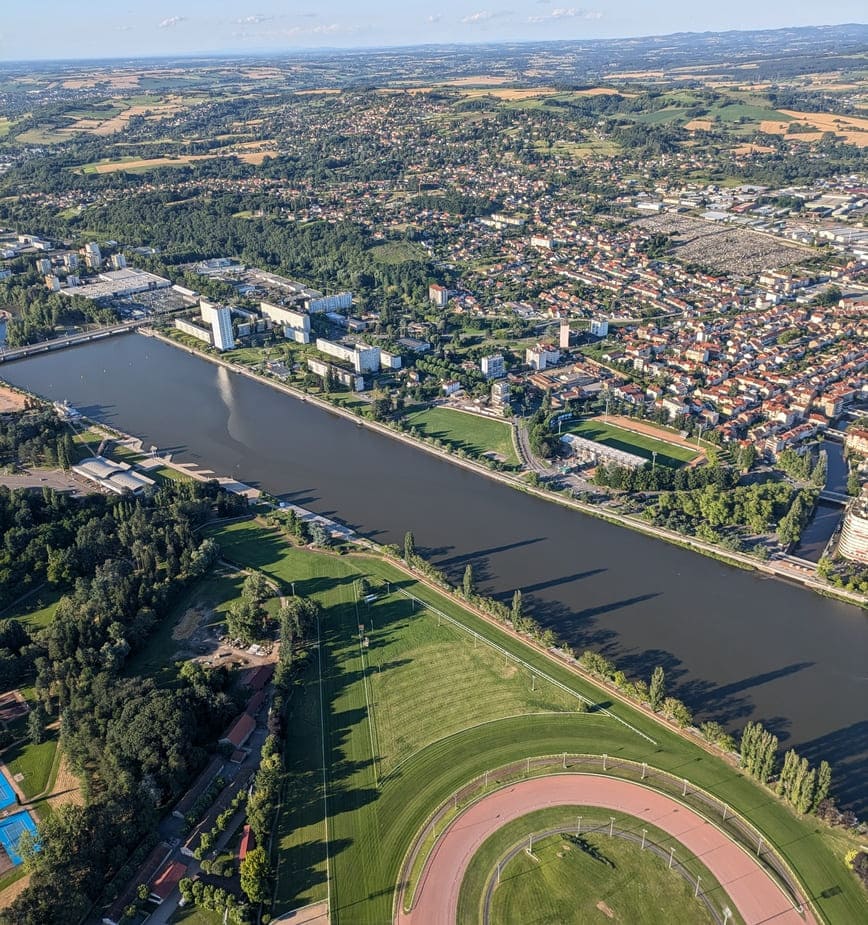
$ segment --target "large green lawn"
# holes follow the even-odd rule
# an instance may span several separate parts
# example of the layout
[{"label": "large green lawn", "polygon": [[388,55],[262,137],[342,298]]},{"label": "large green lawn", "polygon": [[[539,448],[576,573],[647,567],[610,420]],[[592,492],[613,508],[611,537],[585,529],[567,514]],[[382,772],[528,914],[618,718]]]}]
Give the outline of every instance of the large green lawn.
[{"label": "large green lawn", "polygon": [[[486,771],[531,756],[583,752],[642,761],[690,779],[746,815],[785,856],[831,923],[850,923],[868,918],[868,899],[842,862],[848,844],[809,819],[801,819],[732,767],[626,705],[611,702],[605,693],[463,609],[459,602],[419,584],[382,559],[358,555],[343,557],[290,548],[276,532],[249,521],[218,528],[214,533],[228,559],[259,568],[283,582],[295,581],[297,593],[317,599],[324,609],[321,623],[322,645],[312,655],[292,694],[288,718],[287,763],[293,772],[284,795],[275,846],[278,875],[276,914],[325,897],[328,863],[333,922],[378,925],[391,920],[393,892],[404,855],[429,814],[461,786]],[[386,601],[356,616],[352,581],[360,575],[387,580],[435,606],[590,699],[652,738],[653,743],[601,711],[504,715],[479,726],[475,691],[463,693],[463,710],[452,700],[437,702],[444,694],[442,679],[430,670],[414,671],[410,663],[435,647],[431,614],[421,617]],[[387,726],[384,689],[393,678],[397,697],[407,676],[415,680],[414,703],[424,706],[427,720]],[[372,645],[365,653],[359,649],[358,623],[364,621]],[[381,684],[372,683],[370,659],[381,659]],[[328,833],[324,824],[323,784],[328,797]],[[499,683],[493,670],[483,689],[492,691]],[[500,677],[505,689],[517,690],[517,679]],[[394,754],[410,754],[395,766]]]},{"label": "large green lawn", "polygon": [[687,448],[656,439],[652,437],[629,431],[596,418],[572,422],[564,428],[565,431],[619,450],[635,454],[651,460],[653,452],[657,453],[656,461],[660,464],[676,468],[696,457],[697,452]]},{"label": "large green lawn", "polygon": [[18,783],[27,798],[32,798],[44,792],[49,784],[58,744],[55,733],[47,733],[46,740],[37,745],[25,742],[8,748],[3,754],[3,759],[13,777],[20,774],[24,776]]},{"label": "large green lawn", "polygon": [[482,417],[446,408],[437,407],[408,414],[406,420],[412,426],[420,429],[426,437],[438,438],[454,450],[462,449],[471,456],[478,457],[493,453],[509,465],[517,466],[519,462],[513,445],[511,427],[507,422]]},{"label": "large green lawn", "polygon": [[[694,882],[699,874],[703,891],[719,911],[731,903],[702,860],[678,850],[678,843],[659,829],[629,815],[593,807],[579,806],[542,809],[506,824],[486,840],[468,866],[460,891],[458,917],[459,925],[475,925],[479,922],[482,903],[490,879],[496,874],[496,865],[531,833],[567,828],[571,831],[534,841],[532,859],[523,851],[502,867],[500,883],[493,889],[491,923],[527,922],[525,923],[579,925],[608,917],[599,906],[604,903],[612,915],[611,921],[618,923],[697,925],[713,921],[705,906],[693,898],[693,889],[677,871],[668,871],[666,859],[634,842],[608,837],[606,830],[612,817],[619,831],[634,832],[639,838],[644,828],[648,842],[667,852],[670,846],[676,847],[676,856]],[[581,843],[574,839],[578,816],[582,821]],[[742,923],[737,913],[731,921],[735,925]]]}]

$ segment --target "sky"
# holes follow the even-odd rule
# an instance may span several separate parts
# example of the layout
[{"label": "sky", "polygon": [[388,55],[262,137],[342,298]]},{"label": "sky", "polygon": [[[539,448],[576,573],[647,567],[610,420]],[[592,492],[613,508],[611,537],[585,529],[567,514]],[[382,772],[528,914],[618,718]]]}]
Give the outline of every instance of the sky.
[{"label": "sky", "polygon": [[0,60],[113,57],[275,51],[327,47],[376,47],[415,44],[605,38],[665,34],[674,32],[774,28],[786,26],[866,22],[865,0],[828,0],[822,3],[799,0],[733,0],[710,4],[697,0],[586,0],[587,6],[569,6],[571,0],[411,0],[300,0],[146,0],[43,0],[39,3],[2,0],[3,14],[0,18]]}]

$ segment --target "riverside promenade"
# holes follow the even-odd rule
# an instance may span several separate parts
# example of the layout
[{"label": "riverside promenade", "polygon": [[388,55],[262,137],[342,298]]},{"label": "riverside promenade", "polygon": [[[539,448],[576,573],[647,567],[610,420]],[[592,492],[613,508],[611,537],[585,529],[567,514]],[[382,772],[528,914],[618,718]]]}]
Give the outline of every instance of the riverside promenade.
[{"label": "riverside promenade", "polygon": [[453,464],[541,499],[697,552],[726,563],[797,583],[818,593],[864,608],[868,608],[868,596],[834,587],[821,579],[807,566],[786,558],[765,560],[723,548],[694,537],[683,535],[648,523],[637,518],[611,511],[541,488],[527,484],[521,477],[493,470],[471,460],[458,457],[444,450],[418,440],[385,424],[371,420],[323,399],[263,375],[249,368],[187,346],[152,329],[140,328],[141,333],[264,385],[366,428],[447,461]]}]

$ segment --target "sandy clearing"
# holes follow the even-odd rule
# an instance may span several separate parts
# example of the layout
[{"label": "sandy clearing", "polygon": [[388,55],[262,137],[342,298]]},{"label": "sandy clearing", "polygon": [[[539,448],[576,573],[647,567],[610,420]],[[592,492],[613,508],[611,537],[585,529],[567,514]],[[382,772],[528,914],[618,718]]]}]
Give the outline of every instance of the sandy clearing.
[{"label": "sandy clearing", "polygon": [[329,922],[328,907],[328,902],[320,902],[288,913],[274,920],[274,925],[278,923],[292,923],[295,925],[325,925]]},{"label": "sandy clearing", "polygon": [[712,123],[710,120],[702,119],[694,119],[685,124],[685,129],[692,131],[711,131],[712,127]]},{"label": "sandy clearing", "polygon": [[0,894],[0,909],[9,907],[12,903],[23,891],[30,884],[31,874],[26,875],[8,886]]},{"label": "sandy clearing", "polygon": [[71,769],[67,757],[62,754],[53,792],[48,798],[54,811],[61,806],[70,804],[83,805],[84,799],[81,790],[80,782]]},{"label": "sandy clearing", "polygon": [[699,857],[721,884],[747,924],[756,925],[773,921],[778,925],[816,925],[816,920],[808,908],[801,916],[755,858],[746,852],[715,826],[687,807],[673,799],[636,783],[586,774],[561,774],[521,782],[493,793],[474,804],[454,819],[441,836],[431,853],[417,887],[414,909],[408,914],[399,909],[395,919],[396,925],[452,925],[456,920],[460,888],[470,862],[486,839],[509,822],[543,808],[576,805],[594,806],[620,811],[652,824],[678,840],[690,854]]},{"label": "sandy clearing", "polygon": [[0,385],[0,413],[18,412],[24,409],[26,401],[26,396],[5,386]]}]

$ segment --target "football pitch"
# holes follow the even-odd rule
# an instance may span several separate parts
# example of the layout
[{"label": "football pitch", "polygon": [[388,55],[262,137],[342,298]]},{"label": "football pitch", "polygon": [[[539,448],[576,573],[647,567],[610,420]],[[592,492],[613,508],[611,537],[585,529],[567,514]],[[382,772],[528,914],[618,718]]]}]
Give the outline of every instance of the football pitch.
[{"label": "football pitch", "polygon": [[[339,555],[292,547],[276,532],[252,520],[219,528],[214,534],[228,560],[259,568],[322,605],[319,638],[293,688],[287,713],[286,780],[272,849],[276,877],[273,916],[328,898],[332,922],[382,925],[392,920],[394,890],[407,850],[434,809],[471,779],[524,757],[573,753],[602,754],[639,761],[683,775],[743,811],[783,851],[789,863],[808,884],[840,884],[841,890],[817,901],[830,907],[830,921],[857,920],[866,902],[815,824],[795,816],[731,766],[628,706],[463,608],[456,598],[427,587],[377,555]],[[356,581],[363,576],[381,593],[368,605],[358,602]]]},{"label": "football pitch", "polygon": [[695,450],[613,425],[598,418],[593,418],[570,423],[565,430],[576,435],[619,450],[640,456],[650,461],[656,452],[656,463],[676,468],[694,459],[699,453]]}]

